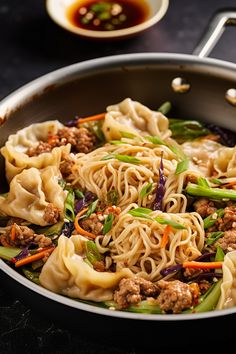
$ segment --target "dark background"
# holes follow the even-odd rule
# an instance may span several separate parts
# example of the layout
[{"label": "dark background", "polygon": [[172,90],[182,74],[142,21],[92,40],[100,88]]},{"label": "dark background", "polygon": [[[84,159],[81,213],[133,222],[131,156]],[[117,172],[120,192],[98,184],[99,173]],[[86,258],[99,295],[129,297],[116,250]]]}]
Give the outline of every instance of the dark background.
[{"label": "dark background", "polygon": [[[66,32],[51,21],[45,10],[45,2],[40,0],[0,0],[0,99],[24,84],[46,73],[70,64],[93,58],[117,54],[140,52],[162,52],[191,53],[198,42],[214,12],[223,8],[236,8],[236,0],[170,0],[170,4],[167,14],[160,22],[143,34],[131,39],[106,43],[86,41]],[[127,347],[118,344],[119,340],[108,343],[105,336],[99,342],[93,339],[93,329],[91,323],[91,332],[86,336],[75,329],[74,331],[62,329],[56,324],[40,315],[35,313],[19,301],[17,294],[10,293],[0,285],[0,353],[14,353],[18,352],[27,353],[102,353],[113,354],[150,352],[136,347],[134,342]],[[228,27],[225,32],[220,42],[212,52],[211,56],[236,63],[236,28]],[[205,341],[204,336],[201,338],[197,333],[192,335],[197,337],[195,343],[201,340]],[[156,351],[158,350],[158,341],[156,337],[157,342]],[[231,342],[226,344],[231,347]],[[184,342],[184,338],[179,340]]]}]

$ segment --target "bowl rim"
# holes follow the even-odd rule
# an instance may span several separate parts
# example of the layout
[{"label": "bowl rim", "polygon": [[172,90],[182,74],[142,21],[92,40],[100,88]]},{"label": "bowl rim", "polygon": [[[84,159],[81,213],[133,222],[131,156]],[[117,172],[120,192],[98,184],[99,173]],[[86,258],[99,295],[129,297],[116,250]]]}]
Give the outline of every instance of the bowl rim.
[{"label": "bowl rim", "polygon": [[[133,35],[143,31],[149,28],[161,20],[166,13],[169,6],[169,0],[160,0],[161,2],[160,9],[152,16],[140,24],[122,29],[118,30],[108,31],[100,31],[88,30],[77,27],[69,23],[69,21],[65,24],[61,19],[54,11],[54,4],[55,0],[46,0],[46,9],[49,15],[53,21],[61,27],[72,33],[85,37],[97,39],[103,39],[120,38]],[[66,13],[65,16],[66,19]]]},{"label": "bowl rim", "polygon": [[[46,88],[54,84],[64,84],[70,82],[72,78],[81,77],[82,74],[86,75],[95,72],[99,72],[103,69],[109,69],[123,66],[132,67],[136,65],[145,65],[163,64],[175,65],[180,69],[188,66],[199,70],[199,65],[210,75],[210,67],[217,74],[232,76],[233,73],[236,83],[236,64],[229,62],[211,58],[200,58],[192,55],[172,53],[137,53],[135,54],[130,54],[111,56],[79,62],[48,73],[32,81],[18,89],[3,99],[0,103],[0,116],[2,108],[6,115],[9,111],[9,105],[14,110],[28,99],[34,97],[35,94],[44,92]],[[13,269],[2,260],[0,258],[0,270],[14,280],[28,289],[48,299],[77,310],[85,311],[93,314],[111,317],[136,320],[149,321],[161,321],[159,322],[198,320],[231,315],[236,313],[236,307],[232,308],[201,313],[191,314],[137,314],[129,312],[114,311],[96,306],[83,303],[76,299],[72,299],[52,292],[39,285],[35,284]]]}]

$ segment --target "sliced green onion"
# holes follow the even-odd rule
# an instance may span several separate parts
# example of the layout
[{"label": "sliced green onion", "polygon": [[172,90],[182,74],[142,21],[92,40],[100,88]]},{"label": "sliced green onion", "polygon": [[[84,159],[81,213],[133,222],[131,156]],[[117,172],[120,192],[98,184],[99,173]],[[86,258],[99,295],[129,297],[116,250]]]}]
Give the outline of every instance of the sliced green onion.
[{"label": "sliced green onion", "polygon": [[211,245],[215,243],[224,233],[225,232],[218,231],[217,232],[213,232],[210,234],[211,235],[207,237],[206,242],[207,245]]},{"label": "sliced green onion", "polygon": [[88,210],[86,214],[86,218],[87,217],[91,216],[92,212],[93,214],[97,206],[99,200],[98,199],[96,200],[92,203],[89,205]]},{"label": "sliced green onion", "polygon": [[9,261],[13,258],[17,256],[17,255],[23,250],[19,248],[7,247],[0,246],[0,258],[1,258],[5,260]]},{"label": "sliced green onion", "polygon": [[185,160],[180,161],[177,165],[175,173],[175,175],[178,175],[186,171],[187,169],[188,171],[189,161],[188,159],[183,159]]},{"label": "sliced green onion", "polygon": [[133,139],[137,137],[138,136],[134,134],[129,132],[121,131],[120,132],[121,136],[124,138]]},{"label": "sliced green onion", "polygon": [[200,122],[192,120],[193,121],[187,120],[169,119],[169,127],[172,132],[172,136],[177,142],[182,143],[186,141],[195,139],[201,136],[203,136],[209,134],[209,130],[204,127]]},{"label": "sliced green onion", "polygon": [[117,154],[116,153],[115,158],[118,160],[123,162],[137,164],[141,162],[141,160],[135,157],[130,156],[126,155]]},{"label": "sliced green onion", "polygon": [[96,262],[101,260],[102,259],[100,254],[95,243],[92,241],[88,241],[85,243],[86,253],[86,257],[88,260],[92,265]]},{"label": "sliced green onion", "polygon": [[[207,217],[203,220],[204,224],[204,229],[207,229],[211,227],[216,223],[217,219],[223,217],[224,213],[224,209],[222,208],[217,210],[216,211],[216,212],[212,214]],[[216,213],[217,217],[215,218],[213,215]]]},{"label": "sliced green onion", "polygon": [[154,220],[161,224],[168,225],[176,229],[185,229],[187,228],[183,225],[174,221],[166,219],[159,217],[157,217],[152,220]]},{"label": "sliced green onion", "polygon": [[143,187],[140,193],[141,198],[143,198],[151,193],[153,188],[153,183],[149,183]]},{"label": "sliced green onion", "polygon": [[153,144],[160,145],[166,145],[164,146],[168,145],[161,139],[157,136],[145,136],[145,139],[149,141]]},{"label": "sliced green onion", "polygon": [[117,205],[118,201],[118,192],[114,189],[110,190],[107,194],[107,203],[110,205]]},{"label": "sliced green onion", "polygon": [[206,178],[200,177],[199,177],[197,181],[197,183],[199,186],[210,187],[208,182]]},{"label": "sliced green onion", "polygon": [[112,154],[108,154],[104,156],[101,160],[102,161],[111,160],[109,159],[113,159],[116,157]]},{"label": "sliced green onion", "polygon": [[211,199],[221,199],[219,200],[225,199],[236,200],[236,191],[232,190],[215,188],[207,188],[203,186],[196,185],[191,183],[190,182],[187,186],[186,191],[189,195],[200,197],[207,197]]},{"label": "sliced green onion", "polygon": [[222,185],[223,183],[220,179],[214,178],[213,179],[212,177],[211,182],[215,184]]},{"label": "sliced green onion", "polygon": [[74,190],[75,196],[79,199],[85,198],[84,197],[84,193],[78,189],[76,189]]},{"label": "sliced green onion", "polygon": [[114,214],[110,213],[106,218],[104,223],[103,230],[103,235],[104,235],[110,231],[111,230],[114,218]]},{"label": "sliced green onion", "polygon": [[167,115],[170,111],[172,107],[171,102],[167,101],[168,102],[164,102],[158,109],[158,111],[162,113],[163,115]]},{"label": "sliced green onion", "polygon": [[217,249],[215,257],[215,261],[224,261],[225,254],[223,250],[219,245],[217,248]]},{"label": "sliced green onion", "polygon": [[157,217],[153,218],[152,217],[148,215],[154,211],[152,209],[140,207],[129,211],[128,214],[129,214],[135,217],[138,217],[151,220],[154,221],[156,221],[161,224],[169,225],[176,229],[185,229],[185,227],[183,225],[171,220],[165,219],[161,217]]},{"label": "sliced green onion", "polygon": [[114,145],[118,145],[129,144],[126,142],[124,142],[120,140],[113,140],[109,142],[110,144]]},{"label": "sliced green onion", "polygon": [[74,221],[75,217],[74,210],[74,206],[75,198],[74,191],[72,189],[68,189],[68,193],[65,202],[65,217],[70,221]]},{"label": "sliced green onion", "polygon": [[138,208],[130,210],[128,213],[129,214],[133,216],[137,216],[138,217],[143,215],[147,215],[153,212],[152,210],[148,208],[138,207]]}]

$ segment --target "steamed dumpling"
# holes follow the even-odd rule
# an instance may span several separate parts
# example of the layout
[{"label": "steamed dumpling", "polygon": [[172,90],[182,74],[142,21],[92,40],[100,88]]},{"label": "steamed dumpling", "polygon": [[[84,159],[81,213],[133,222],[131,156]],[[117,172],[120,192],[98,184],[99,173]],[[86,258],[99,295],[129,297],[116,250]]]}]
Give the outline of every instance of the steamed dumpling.
[{"label": "steamed dumpling", "polygon": [[205,138],[201,138],[193,141],[186,142],[181,145],[184,153],[190,160],[190,169],[196,170],[200,172],[205,176],[211,176],[213,167],[214,160],[217,156],[217,152],[221,147],[222,145],[214,141]]},{"label": "steamed dumpling", "polygon": [[120,139],[122,136],[121,132],[127,132],[138,135],[150,135],[162,137],[163,140],[172,134],[168,128],[168,120],[162,113],[150,110],[150,109],[140,103],[128,98],[118,104],[107,107],[108,114],[107,112],[105,119],[102,129],[105,136],[108,141],[113,140]]},{"label": "steamed dumpling", "polygon": [[28,149],[36,147],[40,141],[47,141],[48,135],[50,132],[50,135],[55,135],[59,129],[63,128],[63,126],[60,122],[56,121],[46,121],[48,122],[33,124],[17,132],[16,134],[10,135],[5,145],[1,150],[1,152],[5,159],[6,171],[6,176],[9,183],[14,176],[20,173],[25,169],[33,167],[40,169],[44,168],[48,166],[55,166],[58,168],[61,161],[62,156],[62,152],[69,153],[70,151],[70,145],[62,146],[53,148],[51,152],[46,152],[39,154],[41,155],[31,157],[27,155]]},{"label": "steamed dumpling", "polygon": [[221,287],[221,294],[217,307],[217,309],[222,309],[231,307],[236,306],[236,251],[232,251],[232,252],[227,253],[224,259],[223,268],[223,281]]},{"label": "steamed dumpling", "polygon": [[57,247],[44,265],[39,278],[41,285],[50,290],[73,298],[78,298],[87,300],[98,301],[96,302],[111,300],[113,297],[113,290],[117,287],[120,280],[125,277],[132,277],[133,273],[128,268],[124,268],[119,271],[114,273],[106,272],[97,272],[86,263],[84,262],[83,257],[85,244],[85,240],[80,236],[73,236],[69,239],[62,235],[59,239]]},{"label": "steamed dumpling", "polygon": [[14,177],[10,184],[10,190],[6,197],[0,197],[0,213],[15,217],[21,218],[34,224],[44,226],[55,223],[64,216],[64,203],[66,194],[58,183],[58,172],[56,166],[50,166],[41,171],[35,168],[27,169]]},{"label": "steamed dumpling", "polygon": [[218,150],[217,155],[214,161],[214,169],[217,173],[217,177],[223,176],[226,177],[236,177],[236,147],[231,147],[233,148],[227,147],[222,147],[222,148]]}]

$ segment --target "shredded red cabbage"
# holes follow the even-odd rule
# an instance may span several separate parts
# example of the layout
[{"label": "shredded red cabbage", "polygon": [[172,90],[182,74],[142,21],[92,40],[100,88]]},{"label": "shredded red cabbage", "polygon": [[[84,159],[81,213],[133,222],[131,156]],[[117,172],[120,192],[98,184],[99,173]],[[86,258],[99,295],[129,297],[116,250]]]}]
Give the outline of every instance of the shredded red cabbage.
[{"label": "shredded red cabbage", "polygon": [[162,152],[160,164],[159,171],[159,182],[156,191],[156,197],[154,203],[152,207],[152,210],[163,210],[163,201],[165,190],[165,185],[166,179],[164,175],[163,156],[163,152]]},{"label": "shredded red cabbage", "polygon": [[160,273],[162,276],[166,276],[170,274],[178,271],[182,269],[183,267],[183,265],[181,264],[176,264],[178,265],[171,266],[161,270]]},{"label": "shredded red cabbage", "polygon": [[77,115],[73,120],[68,121],[65,125],[68,127],[77,127],[77,125],[79,118]]},{"label": "shredded red cabbage", "polygon": [[96,195],[91,192],[86,192],[83,198],[77,200],[75,204],[75,214],[76,214],[80,211],[86,206],[91,203],[97,198]]},{"label": "shredded red cabbage", "polygon": [[29,245],[24,248],[22,250],[19,254],[12,259],[12,260],[14,263],[20,260],[26,258],[29,254],[29,250],[28,252],[29,246]]}]

